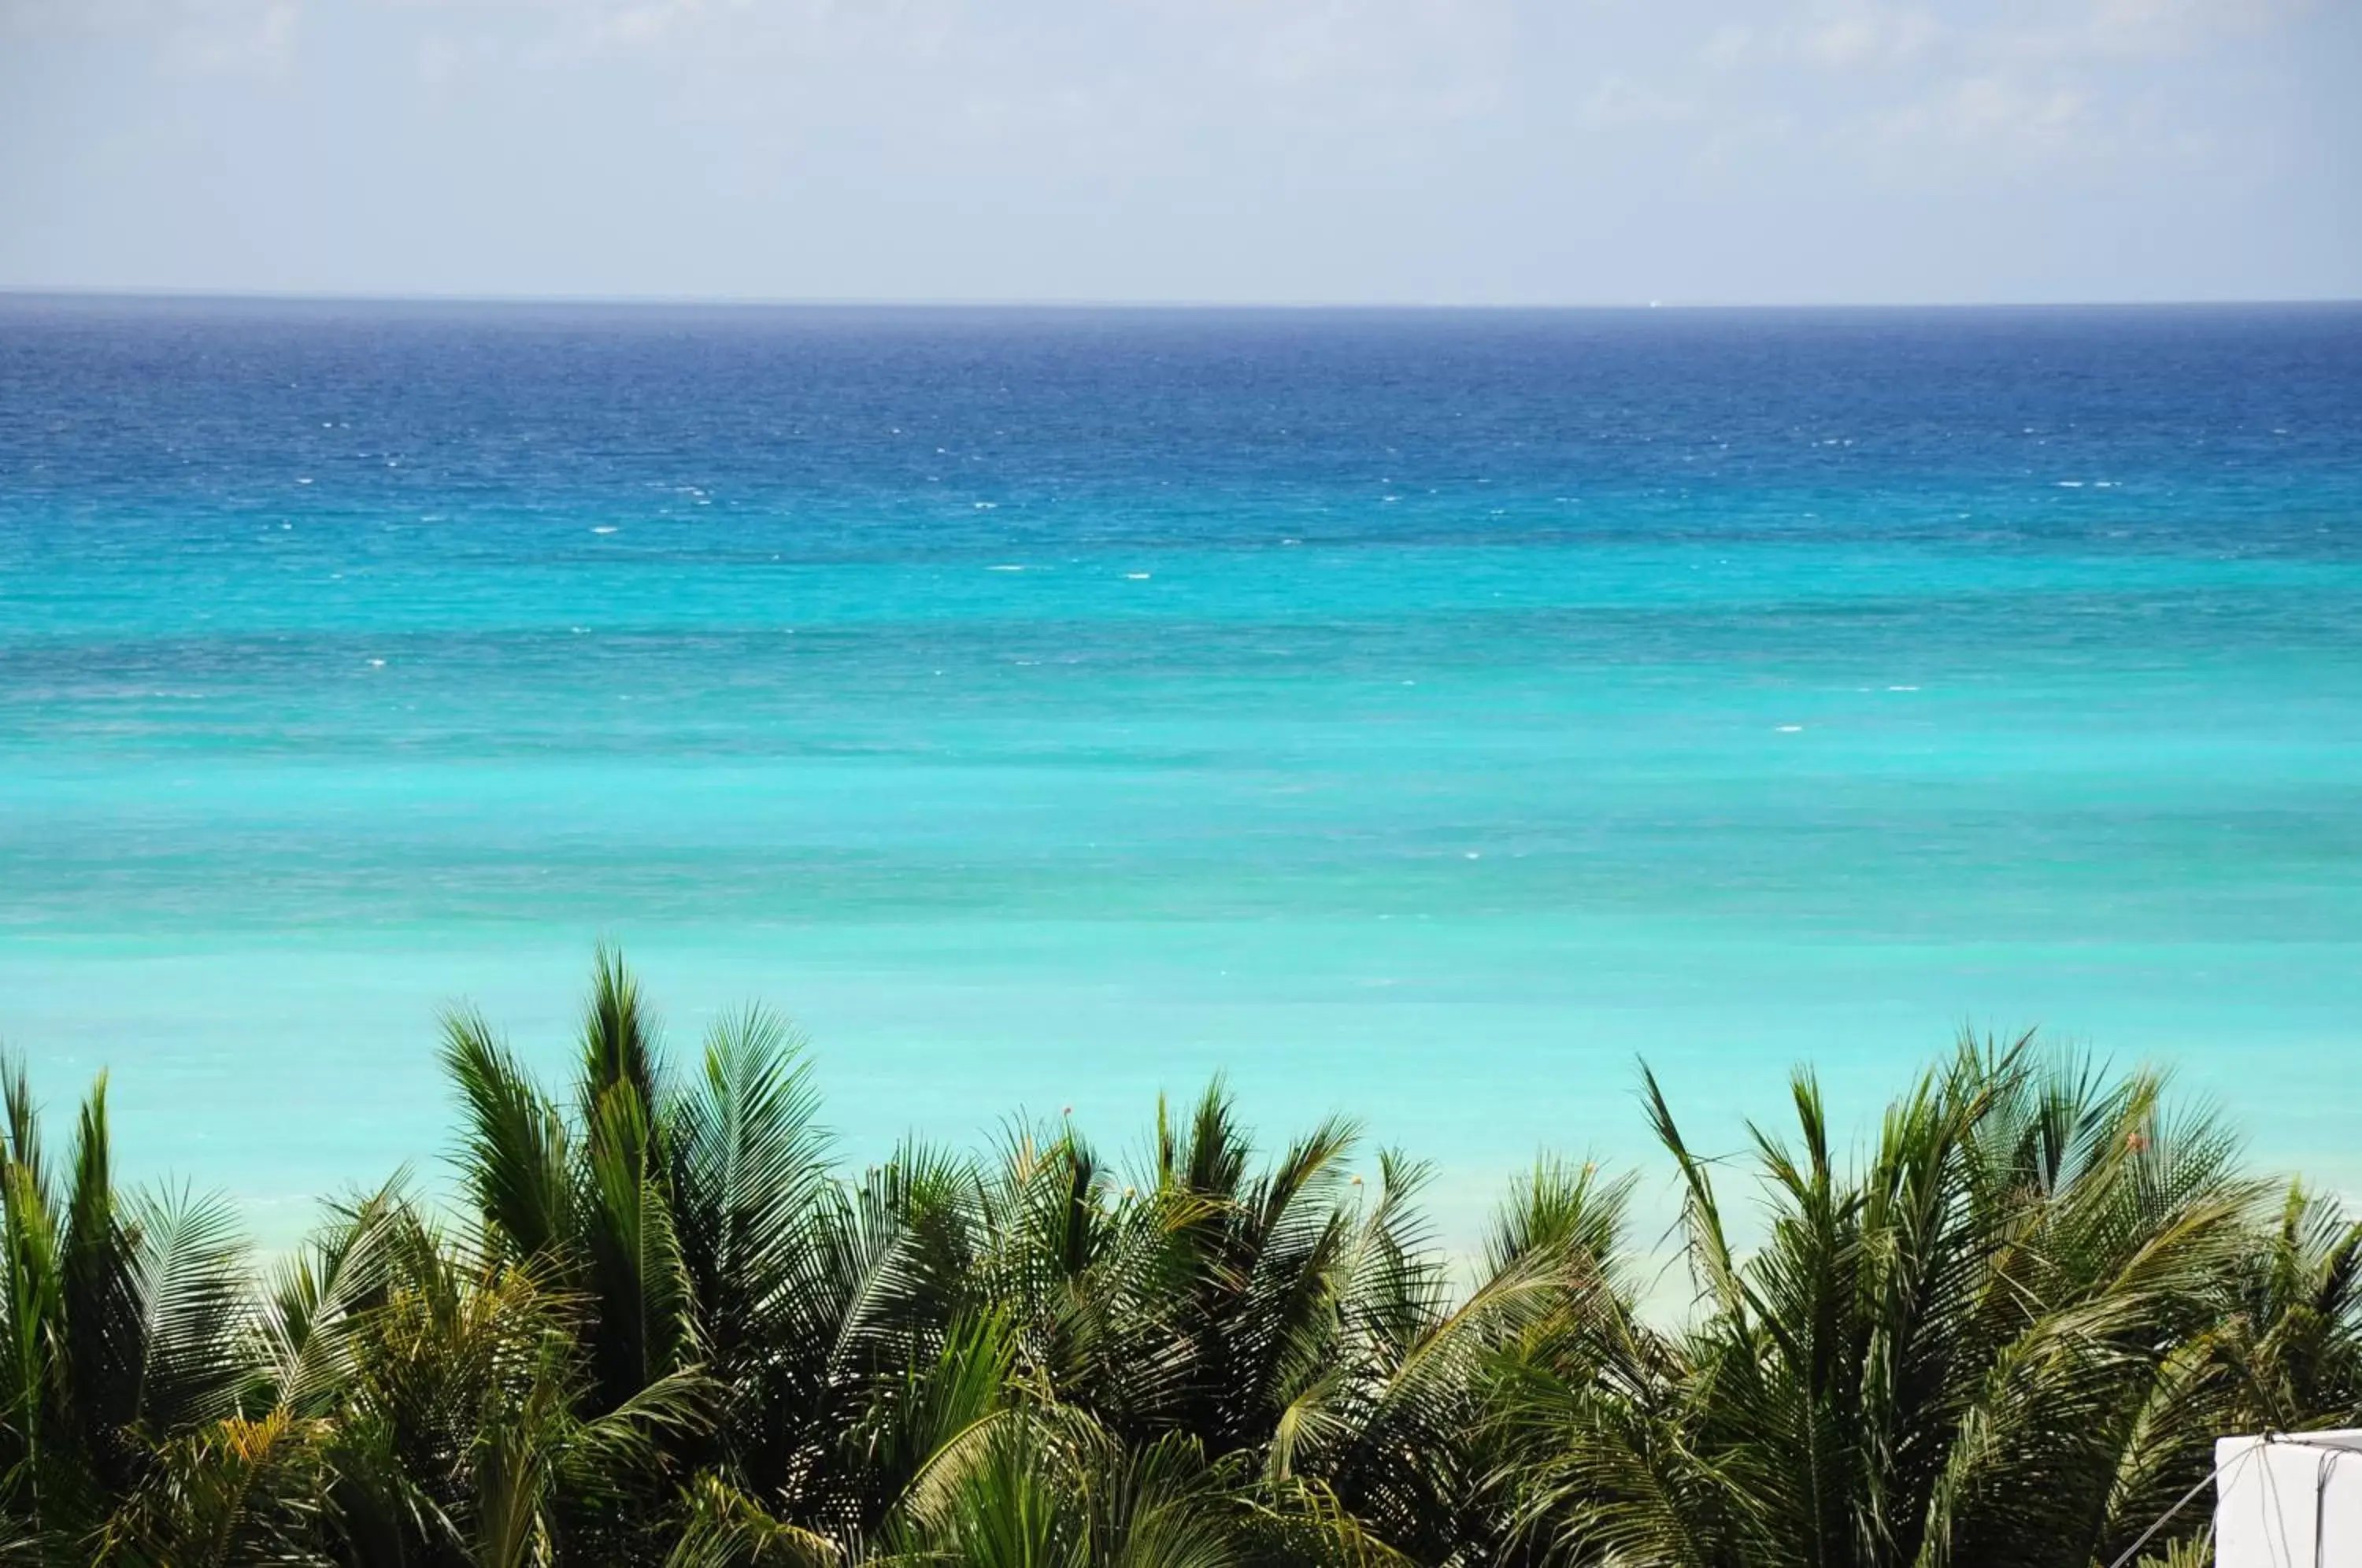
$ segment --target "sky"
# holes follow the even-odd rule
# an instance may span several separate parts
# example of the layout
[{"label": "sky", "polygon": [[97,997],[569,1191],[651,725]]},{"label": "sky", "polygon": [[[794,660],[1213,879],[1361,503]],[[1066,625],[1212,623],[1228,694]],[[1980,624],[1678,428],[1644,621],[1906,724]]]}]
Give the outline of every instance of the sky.
[{"label": "sky", "polygon": [[597,298],[1484,304],[2072,302],[2362,297],[2362,0],[0,0],[0,287]]}]

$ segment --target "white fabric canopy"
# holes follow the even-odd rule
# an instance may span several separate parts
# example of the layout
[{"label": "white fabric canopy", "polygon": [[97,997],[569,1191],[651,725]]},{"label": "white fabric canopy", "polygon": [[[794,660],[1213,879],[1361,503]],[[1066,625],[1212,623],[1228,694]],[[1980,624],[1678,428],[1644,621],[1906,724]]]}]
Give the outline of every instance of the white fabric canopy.
[{"label": "white fabric canopy", "polygon": [[2216,1442],[2217,1481],[2215,1546],[2217,1568],[2362,1568],[2362,1429],[2330,1431],[2222,1438]]}]

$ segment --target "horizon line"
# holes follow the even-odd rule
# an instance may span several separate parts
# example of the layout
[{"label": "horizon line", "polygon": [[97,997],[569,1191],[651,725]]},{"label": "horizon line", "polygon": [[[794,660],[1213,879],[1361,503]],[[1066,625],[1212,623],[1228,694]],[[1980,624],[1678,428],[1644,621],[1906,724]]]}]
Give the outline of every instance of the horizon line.
[{"label": "horizon line", "polygon": [[171,303],[582,307],[636,309],[731,309],[1084,312],[1099,311],[1500,314],[1541,313],[1754,312],[2010,311],[2294,308],[2362,305],[2362,295],[2003,300],[1622,300],[1498,302],[1402,299],[1364,301],[922,296],[778,296],[712,294],[547,293],[93,286],[0,282],[0,298]]}]

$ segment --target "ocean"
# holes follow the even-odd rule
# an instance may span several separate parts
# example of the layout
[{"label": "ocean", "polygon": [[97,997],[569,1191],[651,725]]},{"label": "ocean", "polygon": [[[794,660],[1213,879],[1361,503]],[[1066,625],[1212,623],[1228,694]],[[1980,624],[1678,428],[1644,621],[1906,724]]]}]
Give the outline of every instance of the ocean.
[{"label": "ocean", "polygon": [[716,1012],[760,997],[802,1026],[847,1160],[874,1159],[904,1132],[974,1144],[1067,1110],[1119,1158],[1138,1151],[1155,1100],[1223,1073],[1271,1142],[1334,1110],[1431,1162],[1440,1225],[1464,1238],[1504,1178],[1545,1149],[1654,1169],[1634,1090],[1645,1060],[1705,1146],[1737,1148],[1744,1117],[1781,1118],[1789,1067],[1809,1060],[1854,1128],[1962,1030],[2046,1032],[2121,1066],[2154,1061],[2236,1122],[2261,1165],[2362,1186],[2362,306],[1916,311],[1314,312],[616,307],[69,298],[0,295],[0,1033],[59,1108],[106,1066],[127,1167],[235,1193],[264,1237],[293,1233],[315,1194],[437,1166],[452,1121],[435,1063],[436,1008],[472,999],[556,1073],[596,940],[623,945],[686,1052]]}]

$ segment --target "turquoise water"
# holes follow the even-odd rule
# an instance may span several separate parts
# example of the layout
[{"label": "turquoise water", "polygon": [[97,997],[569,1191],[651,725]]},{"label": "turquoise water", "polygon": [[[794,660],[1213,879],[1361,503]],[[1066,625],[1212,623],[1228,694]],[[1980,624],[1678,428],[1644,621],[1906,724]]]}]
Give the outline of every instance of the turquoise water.
[{"label": "turquoise water", "polygon": [[856,1155],[907,1130],[971,1141],[1021,1107],[1133,1139],[1155,1095],[1223,1071],[1274,1131],[1341,1108],[1439,1164],[1438,1202],[1461,1231],[1501,1177],[1541,1147],[1640,1158],[1636,1062],[1652,1063],[1712,1145],[1777,1108],[1788,1064],[1812,1058],[1849,1110],[1868,1109],[1960,1028],[2045,1027],[2120,1061],[2159,1060],[2226,1107],[2264,1160],[2362,1187],[2362,310],[1400,315],[588,310],[61,301],[0,298],[0,1032],[56,1099],[106,1064],[133,1165],[236,1191],[270,1233],[312,1193],[437,1155],[449,1108],[433,1070],[435,1008],[472,997],[554,1066],[594,939],[623,943],[686,1042],[713,1011],[759,995],[812,1035],[832,1118]]}]

